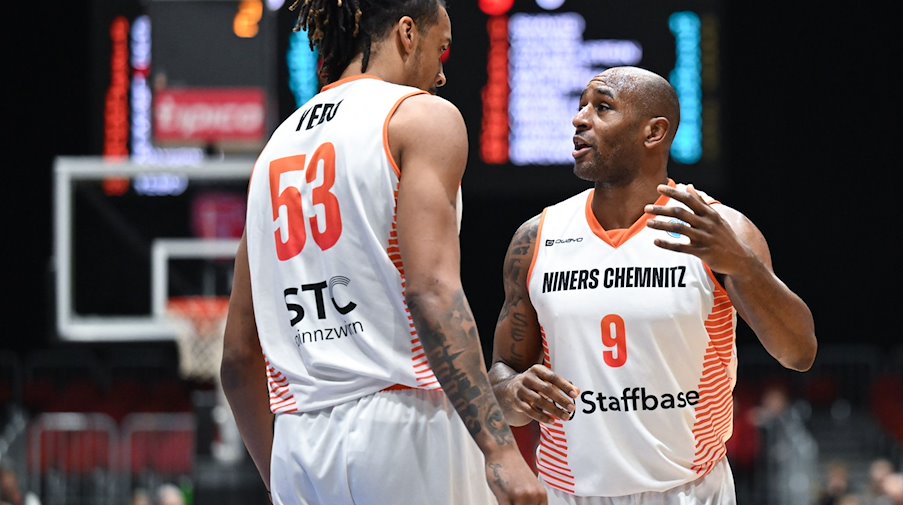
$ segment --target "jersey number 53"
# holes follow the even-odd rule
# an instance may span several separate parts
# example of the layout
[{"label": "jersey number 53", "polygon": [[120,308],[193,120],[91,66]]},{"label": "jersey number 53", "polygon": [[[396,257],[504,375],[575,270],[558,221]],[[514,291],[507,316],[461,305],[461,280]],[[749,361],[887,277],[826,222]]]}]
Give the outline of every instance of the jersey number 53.
[{"label": "jersey number 53", "polygon": [[[342,221],[339,203],[335,194],[331,191],[335,182],[336,170],[336,159],[335,148],[332,143],[327,142],[320,145],[308,161],[305,154],[291,156],[274,160],[269,164],[269,181],[274,223],[279,223],[279,227],[274,232],[275,246],[280,261],[286,261],[300,254],[306,245],[308,234],[307,226],[309,221],[311,236],[319,248],[325,251],[335,245],[342,232]],[[310,184],[315,181],[322,167],[322,184],[312,187],[310,193],[310,205],[322,205],[323,224],[316,215],[305,220],[301,191],[298,186],[287,183],[283,185],[283,175],[293,172],[304,172],[305,181]],[[280,213],[284,214],[280,222]]]}]

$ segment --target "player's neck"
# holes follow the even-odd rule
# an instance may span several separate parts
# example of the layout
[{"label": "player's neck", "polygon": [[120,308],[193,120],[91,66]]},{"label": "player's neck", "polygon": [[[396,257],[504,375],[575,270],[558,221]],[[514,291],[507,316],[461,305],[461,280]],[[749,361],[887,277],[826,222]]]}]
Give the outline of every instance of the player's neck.
[{"label": "player's neck", "polygon": [[659,184],[667,184],[667,177],[662,181],[647,179],[635,180],[625,185],[615,185],[595,184],[591,206],[593,213],[599,223],[605,230],[627,229],[645,214],[644,206],[653,203],[661,196],[656,189]]},{"label": "player's neck", "polygon": [[349,63],[346,67],[340,78],[342,79],[362,75],[371,75],[387,82],[399,84],[405,84],[407,78],[401,56],[382,45],[374,44],[368,60],[366,69],[363,69],[363,53],[357,54]]}]

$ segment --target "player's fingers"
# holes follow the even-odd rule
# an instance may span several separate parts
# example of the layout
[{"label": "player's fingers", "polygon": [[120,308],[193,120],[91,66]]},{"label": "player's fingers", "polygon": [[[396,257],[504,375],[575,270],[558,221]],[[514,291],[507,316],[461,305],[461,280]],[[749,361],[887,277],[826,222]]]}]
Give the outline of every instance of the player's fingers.
[{"label": "player's fingers", "polygon": [[571,416],[569,411],[561,408],[558,404],[534,390],[525,387],[521,389],[517,396],[518,407],[524,414],[544,423],[549,423],[553,422],[557,419],[567,419]]},{"label": "player's fingers", "polygon": [[534,365],[530,370],[527,380],[531,382],[530,387],[560,405],[566,405],[572,402],[578,393],[577,388],[570,382],[543,365]]},{"label": "player's fingers", "polygon": [[553,384],[565,395],[569,401],[579,395],[579,389],[570,381],[559,375],[555,374],[550,381]]},{"label": "player's fingers", "polygon": [[542,399],[537,401],[529,415],[541,423],[550,424],[560,420],[568,420],[571,416],[571,414],[561,409],[553,402],[551,402],[546,399]]},{"label": "player's fingers", "polygon": [[[566,420],[571,418],[572,414],[576,407],[572,399],[566,396],[555,386],[546,383],[547,387],[543,392],[535,392],[527,402],[533,410],[556,419]],[[551,418],[546,421],[551,423]]]},{"label": "player's fingers", "polygon": [[682,221],[674,220],[670,221],[660,220],[648,220],[646,223],[647,227],[656,229],[687,236],[692,239],[694,235],[698,235],[698,229]]},{"label": "player's fingers", "polygon": [[655,239],[654,244],[659,247],[665,249],[677,252],[692,254],[697,249],[691,244],[686,244],[678,243],[660,239]]},{"label": "player's fingers", "polygon": [[711,211],[710,207],[692,187],[687,191],[683,191],[663,184],[658,186],[658,191],[662,194],[679,201],[683,203],[697,214],[704,214]]},{"label": "player's fingers", "polygon": [[688,225],[695,228],[703,226],[705,222],[704,218],[685,208],[677,206],[664,206],[648,204],[644,208],[644,212],[658,216],[668,217],[672,218],[671,220],[653,219],[648,220],[647,224],[651,226],[656,224],[671,223],[681,225]]}]

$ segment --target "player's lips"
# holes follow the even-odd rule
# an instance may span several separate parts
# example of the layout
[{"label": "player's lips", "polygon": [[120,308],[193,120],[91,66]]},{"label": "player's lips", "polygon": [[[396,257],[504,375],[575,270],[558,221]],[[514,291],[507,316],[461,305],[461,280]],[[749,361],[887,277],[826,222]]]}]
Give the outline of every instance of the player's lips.
[{"label": "player's lips", "polygon": [[591,149],[591,145],[578,136],[574,136],[573,139],[574,146],[574,150],[571,155],[576,159],[588,153]]}]

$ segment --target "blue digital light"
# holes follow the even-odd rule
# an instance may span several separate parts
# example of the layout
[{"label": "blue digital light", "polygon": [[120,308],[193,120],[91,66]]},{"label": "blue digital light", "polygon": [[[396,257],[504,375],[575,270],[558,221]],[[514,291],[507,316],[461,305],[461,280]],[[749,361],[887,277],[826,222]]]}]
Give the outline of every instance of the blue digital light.
[{"label": "blue digital light", "polygon": [[701,21],[696,13],[689,11],[674,12],[669,19],[669,27],[675,38],[676,56],[675,66],[668,78],[679,96],[681,111],[681,122],[671,149],[672,158],[677,162],[684,164],[694,164],[699,162],[703,153],[703,107],[702,74]]},{"label": "blue digital light", "polygon": [[295,99],[296,107],[300,107],[319,91],[319,86],[317,74],[318,60],[318,51],[310,49],[310,44],[307,32],[302,30],[294,32],[290,35],[287,53],[287,65],[289,73],[289,87]]}]

